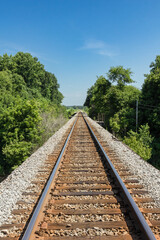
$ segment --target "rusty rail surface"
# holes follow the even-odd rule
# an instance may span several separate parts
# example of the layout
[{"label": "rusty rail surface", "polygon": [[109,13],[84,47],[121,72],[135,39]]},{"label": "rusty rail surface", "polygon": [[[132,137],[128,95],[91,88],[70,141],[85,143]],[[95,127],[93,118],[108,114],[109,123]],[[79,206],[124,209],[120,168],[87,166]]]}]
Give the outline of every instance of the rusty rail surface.
[{"label": "rusty rail surface", "polygon": [[52,182],[54,181],[55,177],[60,165],[61,160],[65,152],[67,144],[68,144],[70,138],[74,128],[77,121],[77,119],[76,119],[67,138],[65,143],[59,156],[55,166],[51,174],[44,190],[43,191],[41,198],[40,198],[38,203],[34,211],[33,216],[32,216],[26,229],[22,238],[22,240],[26,240],[30,239],[33,229],[37,221],[37,219],[42,207],[43,207],[46,202],[46,198],[49,191],[51,187]]}]

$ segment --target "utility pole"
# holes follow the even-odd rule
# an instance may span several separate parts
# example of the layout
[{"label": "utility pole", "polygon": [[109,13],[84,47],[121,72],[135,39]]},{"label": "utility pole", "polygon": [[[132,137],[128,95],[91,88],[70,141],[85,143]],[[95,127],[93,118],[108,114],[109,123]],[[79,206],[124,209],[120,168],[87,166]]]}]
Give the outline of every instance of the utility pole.
[{"label": "utility pole", "polygon": [[138,100],[136,100],[136,133],[138,129]]}]

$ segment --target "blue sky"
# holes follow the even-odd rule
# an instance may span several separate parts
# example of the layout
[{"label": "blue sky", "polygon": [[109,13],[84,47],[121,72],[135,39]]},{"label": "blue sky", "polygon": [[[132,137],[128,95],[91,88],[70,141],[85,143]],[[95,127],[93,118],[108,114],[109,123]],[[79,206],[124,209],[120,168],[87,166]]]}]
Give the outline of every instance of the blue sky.
[{"label": "blue sky", "polygon": [[122,65],[126,68],[130,68],[133,73],[132,78],[137,82],[133,85],[140,89],[144,81],[144,74],[148,73],[150,63],[155,60],[156,55],[160,54],[160,0],[0,0],[0,6],[1,10],[0,19],[0,55],[6,53],[14,55],[17,51],[29,52],[34,56],[38,57],[39,61],[44,64],[46,70],[54,73],[57,78],[60,85],[60,90],[64,96],[63,104],[68,105],[82,105],[85,101],[87,90],[93,85],[97,78],[96,76],[105,75],[111,66],[115,66]]}]

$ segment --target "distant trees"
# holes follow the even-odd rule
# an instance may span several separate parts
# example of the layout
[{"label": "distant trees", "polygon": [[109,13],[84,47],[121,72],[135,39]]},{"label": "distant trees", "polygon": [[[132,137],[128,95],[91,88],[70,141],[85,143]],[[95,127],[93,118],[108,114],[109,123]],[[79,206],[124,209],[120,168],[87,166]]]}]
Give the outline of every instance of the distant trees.
[{"label": "distant trees", "polygon": [[[39,62],[37,58],[28,53],[19,52],[14,56],[9,56],[6,54],[0,57],[0,174],[7,173],[23,162],[29,155],[36,145],[42,142],[44,128],[41,124],[41,117],[49,115],[49,119],[54,118],[58,115],[66,111],[65,109],[60,106],[63,96],[59,90],[59,85],[55,76],[55,75],[45,70],[43,65]],[[50,128],[50,134],[52,134],[54,130]],[[46,126],[45,127],[46,132]]]}]

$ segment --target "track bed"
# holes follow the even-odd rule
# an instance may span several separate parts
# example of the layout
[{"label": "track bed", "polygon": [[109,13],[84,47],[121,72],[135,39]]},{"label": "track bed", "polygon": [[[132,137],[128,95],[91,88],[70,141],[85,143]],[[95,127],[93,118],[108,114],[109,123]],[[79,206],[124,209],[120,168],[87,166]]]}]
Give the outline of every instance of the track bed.
[{"label": "track bed", "polygon": [[[81,113],[79,114],[75,126],[60,160],[52,182],[45,197],[44,202],[42,203],[40,212],[34,224],[32,232],[28,239],[54,240],[73,239],[90,239],[101,240],[105,239],[116,240],[147,239],[144,235],[143,231],[139,228],[139,224],[128,204],[123,192],[115,179],[109,166],[105,158],[87,126]],[[102,142],[98,139],[111,160],[122,180],[148,222],[155,235],[155,239],[159,239],[160,210],[154,208],[154,203],[152,206],[152,199],[147,197],[147,191],[145,191],[144,186],[140,185],[134,176],[132,176],[128,169],[122,165],[117,156],[111,151],[108,148],[107,142]],[[8,235],[8,239],[27,239],[24,234],[24,223],[21,231],[15,225]],[[33,184],[36,186],[42,186],[39,180]],[[99,137],[95,129],[92,127],[97,137]],[[21,202],[22,206],[21,211],[23,215],[23,202]],[[20,214],[20,209],[15,214]],[[30,225],[26,224],[25,229]],[[50,156],[50,161],[53,161]]]}]

